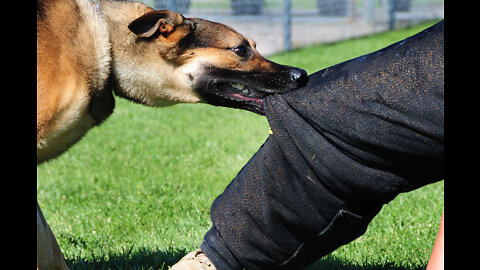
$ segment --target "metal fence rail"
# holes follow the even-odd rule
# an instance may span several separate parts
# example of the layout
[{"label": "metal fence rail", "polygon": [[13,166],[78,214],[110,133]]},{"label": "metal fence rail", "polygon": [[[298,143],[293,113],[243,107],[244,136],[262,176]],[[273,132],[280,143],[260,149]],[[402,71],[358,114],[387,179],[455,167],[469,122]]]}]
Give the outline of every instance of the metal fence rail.
[{"label": "metal fence rail", "polygon": [[144,0],[143,2],[157,9],[169,9],[183,14],[187,17],[197,17],[228,24],[241,33],[246,35],[255,40],[261,52],[268,55],[280,51],[287,50],[313,43],[330,42],[405,26],[427,20],[440,19],[444,17],[444,0],[439,0]]}]

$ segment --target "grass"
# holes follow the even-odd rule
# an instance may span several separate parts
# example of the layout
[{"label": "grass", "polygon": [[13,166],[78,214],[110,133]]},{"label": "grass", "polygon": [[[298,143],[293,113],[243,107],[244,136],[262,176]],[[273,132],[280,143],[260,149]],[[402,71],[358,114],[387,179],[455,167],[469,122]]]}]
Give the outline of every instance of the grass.
[{"label": "grass", "polygon": [[[198,247],[210,226],[209,211],[212,201],[218,196],[269,135],[267,120],[250,112],[204,105],[177,105],[166,108],[143,107],[118,98],[115,112],[104,124],[91,130],[79,143],[57,159],[37,167],[37,198],[50,225],[63,251],[71,269],[167,269],[185,254]],[[443,181],[399,196],[385,207],[372,222],[365,235],[318,261],[311,269],[419,269],[425,267],[434,241],[443,207]],[[402,30],[330,44],[311,46],[291,52],[270,56],[271,60],[304,68],[311,73],[340,62],[381,48],[411,35],[433,24],[429,23]]]}]

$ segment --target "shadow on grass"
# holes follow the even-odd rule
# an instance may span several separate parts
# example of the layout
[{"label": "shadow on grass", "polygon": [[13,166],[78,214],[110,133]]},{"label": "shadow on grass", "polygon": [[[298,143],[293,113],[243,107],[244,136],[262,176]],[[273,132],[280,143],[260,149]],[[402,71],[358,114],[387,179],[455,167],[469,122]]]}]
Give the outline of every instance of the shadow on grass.
[{"label": "shadow on grass", "polygon": [[116,254],[107,254],[100,258],[93,256],[87,260],[84,258],[77,258],[67,259],[66,262],[71,270],[105,270],[109,269],[122,270],[131,270],[135,269],[142,270],[166,270],[181,259],[185,255],[190,251],[184,250],[175,250],[171,249],[165,251],[157,250],[150,250],[143,248],[139,248],[133,249],[133,247],[128,250],[124,250]]},{"label": "shadow on grass", "polygon": [[363,265],[339,259],[333,256],[326,256],[318,261],[314,264],[305,270],[424,270],[426,267],[426,265],[422,266],[418,266],[404,265],[397,263],[392,263],[388,262],[384,263],[380,263],[376,262],[372,263],[368,263],[368,262]]},{"label": "shadow on grass", "polygon": [[[124,251],[117,254],[109,254],[102,257],[104,258],[95,258],[87,260],[80,258],[68,259],[67,264],[71,270],[105,270],[109,269],[122,270],[166,270],[181,259],[185,255],[190,251],[184,250],[175,250],[171,249],[164,251],[158,250],[154,251],[143,248],[133,250],[133,246],[130,250]],[[326,256],[318,261],[314,264],[305,270],[397,270],[423,270],[427,266],[407,266],[396,263],[375,263],[362,265],[339,259],[333,256]]]}]

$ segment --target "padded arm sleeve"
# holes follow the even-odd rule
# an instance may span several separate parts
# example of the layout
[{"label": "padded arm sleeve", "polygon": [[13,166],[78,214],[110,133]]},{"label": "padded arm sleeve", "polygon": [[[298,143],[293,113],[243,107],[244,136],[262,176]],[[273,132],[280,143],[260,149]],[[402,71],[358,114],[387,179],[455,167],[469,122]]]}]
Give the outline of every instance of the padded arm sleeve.
[{"label": "padded arm sleeve", "polygon": [[206,234],[201,248],[219,269],[300,269],[363,234],[369,223],[382,207],[400,193],[409,191],[433,182],[443,179],[443,91],[443,21],[414,36],[376,52],[331,67],[311,75],[309,84],[305,88],[264,99],[266,114],[273,133],[213,204],[211,209],[212,229]]}]

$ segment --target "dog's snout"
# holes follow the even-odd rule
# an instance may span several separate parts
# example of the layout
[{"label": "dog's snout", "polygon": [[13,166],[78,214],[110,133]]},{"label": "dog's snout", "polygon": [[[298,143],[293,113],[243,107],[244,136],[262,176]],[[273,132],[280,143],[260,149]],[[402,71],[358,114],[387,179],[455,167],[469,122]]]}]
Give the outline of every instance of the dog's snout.
[{"label": "dog's snout", "polygon": [[292,68],[290,71],[290,76],[292,81],[296,83],[299,86],[297,87],[302,87],[306,85],[308,82],[308,76],[306,71],[302,69],[298,68]]}]

